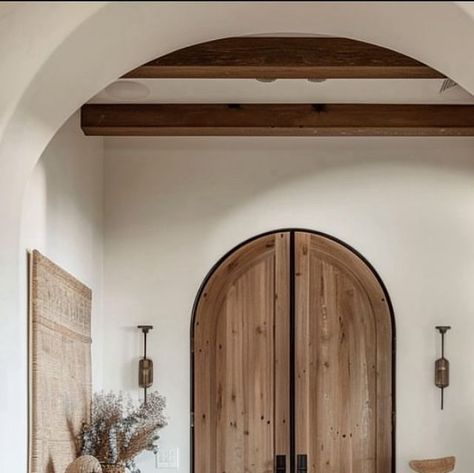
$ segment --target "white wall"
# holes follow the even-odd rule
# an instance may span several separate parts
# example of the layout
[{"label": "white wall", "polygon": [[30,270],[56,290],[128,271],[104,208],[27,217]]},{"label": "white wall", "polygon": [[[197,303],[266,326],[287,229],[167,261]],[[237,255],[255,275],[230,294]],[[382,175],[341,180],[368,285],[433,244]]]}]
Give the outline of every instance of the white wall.
[{"label": "white wall", "polygon": [[[156,327],[150,336],[150,351],[157,367],[155,387],[168,396],[170,424],[162,433],[162,448],[179,447],[181,452],[180,472],[189,472],[189,333],[192,304],[202,280],[218,258],[238,243],[261,232],[284,227],[302,227],[327,232],[347,242],[367,257],[381,275],[392,298],[397,324],[397,471],[406,472],[408,459],[456,454],[459,473],[468,473],[474,463],[474,377],[472,372],[474,320],[472,286],[474,279],[474,164],[472,139],[410,138],[138,138],[106,139],[105,252],[104,315],[107,319],[107,336],[104,340],[104,385],[109,388],[127,389],[139,395],[136,385],[136,362],[142,345],[136,324],[151,323]],[[447,390],[445,412],[439,410],[439,390],[433,386],[433,361],[438,355],[437,324],[450,324],[454,327],[447,337],[447,353],[452,365],[452,386]],[[154,460],[150,454],[141,461],[152,469]]]},{"label": "white wall", "polygon": [[186,45],[222,37],[261,33],[324,34],[354,38],[391,48],[414,57],[442,71],[470,91],[474,91],[474,63],[471,59],[474,36],[474,14],[465,3],[457,2],[221,2],[218,8],[214,2],[77,2],[75,6],[58,2],[9,2],[0,6],[0,61],[2,73],[2,87],[0,91],[0,264],[0,377],[5,387],[0,392],[0,443],[2,447],[0,471],[26,471],[26,358],[22,310],[19,303],[22,290],[20,269],[23,261],[19,256],[20,240],[21,206],[26,185],[34,166],[51,138],[71,113],[108,84],[127,71],[154,58]]},{"label": "white wall", "polygon": [[103,139],[85,137],[79,127],[79,115],[75,113],[59,131],[44,152],[31,177],[25,195],[22,228],[21,254],[23,291],[21,320],[26,342],[26,250],[37,249],[91,288],[93,292],[92,307],[92,332],[93,382],[95,387],[100,387],[102,382],[102,286],[103,210]]}]

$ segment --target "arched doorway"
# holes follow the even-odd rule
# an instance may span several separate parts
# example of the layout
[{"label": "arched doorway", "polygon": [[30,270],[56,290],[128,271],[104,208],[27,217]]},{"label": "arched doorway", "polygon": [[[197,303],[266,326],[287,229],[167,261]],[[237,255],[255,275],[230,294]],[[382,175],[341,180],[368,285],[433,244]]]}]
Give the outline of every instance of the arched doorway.
[{"label": "arched doorway", "polygon": [[394,325],[392,311],[386,290],[375,272],[365,260],[346,245],[326,235],[313,232],[289,230],[269,233],[244,243],[232,251],[217,264],[206,280],[197,298],[192,329],[193,363],[192,397],[194,454],[193,463],[195,473],[247,471],[251,472],[290,471],[321,471],[388,472],[394,469]]}]

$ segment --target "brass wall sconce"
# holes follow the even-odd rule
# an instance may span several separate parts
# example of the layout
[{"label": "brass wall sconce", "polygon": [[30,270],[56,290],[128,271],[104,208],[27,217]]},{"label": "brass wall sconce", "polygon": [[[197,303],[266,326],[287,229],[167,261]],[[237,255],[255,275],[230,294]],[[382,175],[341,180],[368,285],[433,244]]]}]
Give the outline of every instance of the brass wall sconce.
[{"label": "brass wall sconce", "polygon": [[441,410],[445,409],[444,408],[444,389],[449,386],[449,361],[445,358],[444,353],[444,337],[446,333],[452,327],[448,326],[437,326],[435,327],[441,335],[441,358],[437,359],[435,363],[435,385],[441,389]]},{"label": "brass wall sconce", "polygon": [[144,402],[146,405],[147,397],[147,389],[151,387],[153,383],[153,361],[147,357],[147,333],[154,328],[150,325],[139,325],[138,328],[142,330],[144,341],[144,353],[142,358],[140,359],[139,364],[138,379],[139,387],[144,389]]}]

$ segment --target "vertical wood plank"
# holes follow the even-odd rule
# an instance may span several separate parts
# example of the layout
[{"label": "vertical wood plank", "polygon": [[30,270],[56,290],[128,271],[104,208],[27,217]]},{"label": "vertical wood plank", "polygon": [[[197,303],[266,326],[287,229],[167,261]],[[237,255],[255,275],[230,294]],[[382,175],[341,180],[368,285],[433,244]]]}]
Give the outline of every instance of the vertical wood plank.
[{"label": "vertical wood plank", "polygon": [[311,342],[309,286],[310,282],[309,248],[310,238],[309,234],[297,232],[295,236],[295,339],[296,346],[295,359],[295,423],[296,427],[295,434],[295,442],[296,454],[308,454],[310,447],[310,423],[307,417],[311,411],[310,373],[309,368],[311,364]]},{"label": "vertical wood plank", "polygon": [[274,368],[275,374],[275,411],[274,415],[275,421],[275,455],[286,455],[286,469],[289,471],[290,449],[290,237],[289,232],[276,234],[275,249],[276,257],[275,280],[275,364]]}]

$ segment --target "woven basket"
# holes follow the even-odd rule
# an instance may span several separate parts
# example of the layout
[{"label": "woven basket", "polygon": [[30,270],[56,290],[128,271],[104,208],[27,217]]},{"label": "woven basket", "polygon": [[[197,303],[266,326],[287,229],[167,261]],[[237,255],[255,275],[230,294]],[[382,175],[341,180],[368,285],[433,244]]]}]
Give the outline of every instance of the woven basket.
[{"label": "woven basket", "polygon": [[84,455],[79,457],[70,464],[66,469],[65,473],[102,473],[102,468],[99,462],[94,456]]},{"label": "woven basket", "polygon": [[455,457],[444,457],[444,458],[421,460],[412,460],[409,465],[411,469],[419,473],[446,473],[450,472],[454,469],[455,465]]},{"label": "woven basket", "polygon": [[125,467],[124,465],[116,464],[101,464],[103,473],[125,473]]}]

